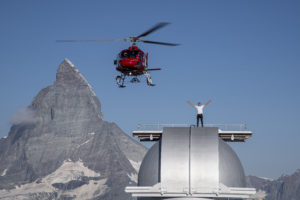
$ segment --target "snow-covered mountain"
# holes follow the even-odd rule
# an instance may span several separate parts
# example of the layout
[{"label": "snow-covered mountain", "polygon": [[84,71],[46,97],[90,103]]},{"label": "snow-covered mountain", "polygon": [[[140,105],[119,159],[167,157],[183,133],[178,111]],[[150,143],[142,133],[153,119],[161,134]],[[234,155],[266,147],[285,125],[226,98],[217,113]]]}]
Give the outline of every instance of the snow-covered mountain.
[{"label": "snow-covered mountain", "polygon": [[119,200],[133,199],[123,191],[125,186],[136,184],[139,165],[147,149],[126,135],[116,124],[104,121],[99,100],[91,87],[86,80],[69,60],[65,59],[58,68],[54,84],[41,90],[28,107],[20,111],[13,120],[13,124],[7,137],[0,139],[0,199],[86,199]]}]

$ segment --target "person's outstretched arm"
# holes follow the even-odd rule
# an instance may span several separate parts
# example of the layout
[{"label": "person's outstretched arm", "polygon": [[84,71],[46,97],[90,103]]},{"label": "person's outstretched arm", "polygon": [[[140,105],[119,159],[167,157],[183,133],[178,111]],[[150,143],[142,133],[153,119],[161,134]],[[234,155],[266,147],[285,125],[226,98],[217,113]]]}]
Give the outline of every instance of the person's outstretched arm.
[{"label": "person's outstretched arm", "polygon": [[195,108],[195,105],[193,104],[189,101],[187,101],[188,104]]},{"label": "person's outstretched arm", "polygon": [[211,104],[211,100],[207,100],[209,101],[203,106],[207,106],[210,102]]}]

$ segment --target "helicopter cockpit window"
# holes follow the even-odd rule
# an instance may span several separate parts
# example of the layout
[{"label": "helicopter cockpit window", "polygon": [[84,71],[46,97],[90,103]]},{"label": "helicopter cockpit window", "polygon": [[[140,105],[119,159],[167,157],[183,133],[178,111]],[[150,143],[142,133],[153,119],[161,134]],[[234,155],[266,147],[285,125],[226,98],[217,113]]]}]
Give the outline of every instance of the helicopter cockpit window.
[{"label": "helicopter cockpit window", "polygon": [[125,51],[121,52],[121,53],[120,57],[123,58],[138,58],[140,52],[138,51],[133,51],[127,50],[129,51]]}]

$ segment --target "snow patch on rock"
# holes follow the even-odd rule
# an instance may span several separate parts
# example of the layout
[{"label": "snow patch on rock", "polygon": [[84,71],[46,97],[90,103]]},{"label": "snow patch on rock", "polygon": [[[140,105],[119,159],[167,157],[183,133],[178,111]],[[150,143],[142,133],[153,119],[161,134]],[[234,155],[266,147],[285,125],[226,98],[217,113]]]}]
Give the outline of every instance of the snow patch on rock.
[{"label": "snow patch on rock", "polygon": [[83,176],[90,177],[100,177],[100,173],[98,173],[86,167],[81,160],[75,162],[69,161],[71,160],[67,160],[63,162],[63,163],[57,170],[42,179],[42,183],[47,183],[51,184],[58,183],[66,183],[72,180],[77,180],[81,177]]},{"label": "snow patch on rock", "polygon": [[64,59],[70,66],[75,68],[74,64],[68,59],[66,58]]},{"label": "snow patch on rock", "polygon": [[39,184],[35,182],[31,183],[30,183],[19,186],[16,186],[16,188],[11,190],[0,190],[0,195],[1,199],[29,199],[25,197],[27,196],[35,193],[50,193],[54,191],[55,189],[52,185],[46,184],[45,183]]},{"label": "snow patch on rock", "polygon": [[72,199],[78,200],[85,199],[91,199],[95,197],[95,196],[99,196],[103,194],[107,191],[108,187],[105,183],[107,179],[102,179],[97,181],[93,180],[90,180],[88,184],[82,185],[82,186],[72,190],[62,191],[59,190],[53,187],[51,184],[47,183],[39,183],[35,182],[22,185],[11,190],[0,190],[0,199],[7,200],[16,199],[14,200],[19,200],[30,199],[30,195],[36,194],[35,195],[44,193],[52,194],[57,193],[58,195],[57,200],[61,196],[69,197],[73,197]]},{"label": "snow patch on rock", "polygon": [[81,147],[81,146],[86,144],[91,141],[89,140],[88,140],[84,142],[85,143],[79,144],[77,148]]},{"label": "snow patch on rock", "polygon": [[251,197],[254,199],[266,199],[264,198],[268,195],[267,194],[266,192],[262,190],[258,190],[256,194]]},{"label": "snow patch on rock", "polygon": [[138,172],[141,164],[141,162],[137,162],[132,160],[129,160],[131,164],[135,170],[137,172]]},{"label": "snow patch on rock", "polygon": [[271,178],[263,177],[259,177],[259,178],[269,181],[273,181],[273,179]]},{"label": "snow patch on rock", "polygon": [[130,173],[132,174],[127,174],[127,175],[130,179],[131,181],[137,183],[138,177],[137,173]]},{"label": "snow patch on rock", "polygon": [[7,172],[8,169],[6,169],[2,172],[1,176],[5,176]]},{"label": "snow patch on rock", "polygon": [[90,180],[89,183],[78,188],[72,190],[66,191],[62,194],[65,195],[72,196],[76,196],[75,200],[90,199],[91,199],[96,196],[99,196],[103,194],[107,191],[108,188],[106,184],[105,184],[107,179],[103,179],[98,181],[92,180]]},{"label": "snow patch on rock", "polygon": [[[77,188],[70,190],[63,191],[56,188],[51,185],[57,183],[67,183],[73,180],[79,180],[82,176],[89,177],[100,177],[100,173],[98,173],[86,167],[81,160],[75,162],[68,160],[64,161],[63,163],[57,170],[43,178],[41,181],[37,181],[19,186],[14,189],[8,190],[0,190],[0,195],[1,199],[28,199],[31,194],[46,193],[52,194],[53,193],[57,193],[58,197],[63,195],[66,196],[75,197],[75,199],[90,199],[96,196],[102,195],[107,191],[108,187],[106,184],[107,179],[93,180],[89,180],[89,182]],[[5,172],[6,174],[6,168]]]}]

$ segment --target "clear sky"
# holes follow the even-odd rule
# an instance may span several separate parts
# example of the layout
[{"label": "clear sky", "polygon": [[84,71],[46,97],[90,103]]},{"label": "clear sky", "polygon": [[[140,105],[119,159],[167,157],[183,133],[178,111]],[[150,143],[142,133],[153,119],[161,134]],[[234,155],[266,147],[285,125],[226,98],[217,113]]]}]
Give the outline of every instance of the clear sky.
[{"label": "clear sky", "polygon": [[[34,96],[44,87],[53,84],[57,68],[64,58],[69,58],[91,84],[100,100],[105,120],[115,122],[129,135],[138,123],[194,123],[196,111],[185,102],[190,99],[194,103],[200,101],[204,103],[211,98],[212,102],[205,110],[205,123],[246,123],[255,136],[244,144],[230,144],[239,156],[247,174],[275,178],[279,177],[282,173],[290,174],[300,167],[300,131],[299,126],[300,78],[300,0],[229,0],[185,1],[162,0],[142,1],[50,0],[46,1],[30,0],[24,1],[0,0],[0,92],[1,96],[0,113],[0,137],[7,135],[10,127],[10,119],[20,109],[29,105]],[[157,86],[148,88],[143,77],[141,84],[130,84],[122,90],[115,85],[115,76],[119,74],[114,69],[113,60],[119,51],[128,47],[130,43],[55,43],[59,39],[117,39],[139,34],[159,22],[171,22],[172,24],[150,35],[145,39],[168,42],[181,43],[181,46],[173,47],[145,44],[139,45],[145,52],[149,52],[149,66],[154,67],[163,67],[162,71],[152,72],[152,77]]]}]

